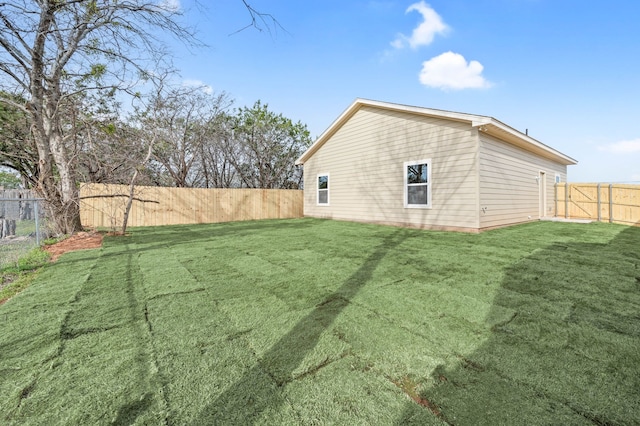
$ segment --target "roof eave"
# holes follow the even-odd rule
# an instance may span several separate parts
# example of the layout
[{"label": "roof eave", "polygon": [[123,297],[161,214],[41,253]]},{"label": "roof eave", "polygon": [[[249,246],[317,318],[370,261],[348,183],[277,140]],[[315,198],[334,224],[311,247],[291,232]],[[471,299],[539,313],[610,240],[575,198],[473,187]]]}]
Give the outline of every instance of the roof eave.
[{"label": "roof eave", "polygon": [[578,164],[576,160],[518,131],[491,117],[456,112],[403,105],[357,98],[318,138],[296,161],[295,165],[302,165],[347,121],[363,106],[370,106],[382,109],[400,111],[426,116],[430,116],[457,121],[470,123],[472,127],[477,128],[481,131],[513,145],[555,161],[565,165],[573,165]]},{"label": "roof eave", "polygon": [[473,126],[478,128],[482,132],[490,135],[510,144],[552,160],[564,165],[576,165],[578,161],[535,139],[514,129],[495,119],[491,118],[488,122],[473,124]]}]

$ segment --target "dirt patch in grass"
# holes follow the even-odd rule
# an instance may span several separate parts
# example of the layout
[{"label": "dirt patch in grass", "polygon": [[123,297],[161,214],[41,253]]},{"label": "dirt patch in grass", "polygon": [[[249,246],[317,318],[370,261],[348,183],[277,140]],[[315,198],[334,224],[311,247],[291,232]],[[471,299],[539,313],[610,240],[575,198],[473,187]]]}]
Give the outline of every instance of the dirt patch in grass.
[{"label": "dirt patch in grass", "polygon": [[51,256],[51,260],[55,261],[63,254],[72,251],[99,248],[102,246],[103,234],[98,232],[79,232],[57,243],[43,247]]},{"label": "dirt patch in grass", "polygon": [[438,406],[421,395],[419,393],[417,389],[418,385],[413,380],[408,377],[404,377],[399,380],[391,380],[395,385],[404,391],[406,395],[410,397],[414,402],[427,409],[434,415],[439,418],[444,422],[449,425],[453,424],[446,419]]},{"label": "dirt patch in grass", "polygon": [[8,273],[0,276],[0,290],[1,290],[5,287],[13,282],[16,278],[16,274],[8,274]]}]

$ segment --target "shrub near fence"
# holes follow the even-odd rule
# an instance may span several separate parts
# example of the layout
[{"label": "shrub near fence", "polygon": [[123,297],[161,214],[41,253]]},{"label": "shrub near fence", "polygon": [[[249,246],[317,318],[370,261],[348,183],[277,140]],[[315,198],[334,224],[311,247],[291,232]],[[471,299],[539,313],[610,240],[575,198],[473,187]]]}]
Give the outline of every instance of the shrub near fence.
[{"label": "shrub near fence", "polygon": [[555,200],[556,216],[570,218],[580,218],[636,225],[640,225],[640,185],[593,183],[562,183],[555,186]]},{"label": "shrub near fence", "polygon": [[[128,226],[149,226],[183,224],[196,224],[265,219],[296,218],[303,216],[303,190],[253,189],[213,189],[135,186],[134,200],[129,218]],[[121,228],[129,190],[127,185],[83,184],[80,189],[81,209],[81,219],[84,226],[94,227]]]}]

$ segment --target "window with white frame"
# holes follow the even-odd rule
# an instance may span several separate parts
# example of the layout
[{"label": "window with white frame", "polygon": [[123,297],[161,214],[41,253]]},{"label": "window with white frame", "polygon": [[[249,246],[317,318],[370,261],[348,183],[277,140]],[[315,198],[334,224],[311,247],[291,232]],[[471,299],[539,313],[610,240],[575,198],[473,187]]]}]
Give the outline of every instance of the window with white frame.
[{"label": "window with white frame", "polygon": [[555,182],[556,184],[561,183],[561,176],[559,174],[555,174]]},{"label": "window with white frame", "polygon": [[319,174],[317,180],[317,205],[329,205],[329,174]]},{"label": "window with white frame", "polygon": [[431,208],[431,159],[406,162],[404,164],[404,206],[408,208]]}]

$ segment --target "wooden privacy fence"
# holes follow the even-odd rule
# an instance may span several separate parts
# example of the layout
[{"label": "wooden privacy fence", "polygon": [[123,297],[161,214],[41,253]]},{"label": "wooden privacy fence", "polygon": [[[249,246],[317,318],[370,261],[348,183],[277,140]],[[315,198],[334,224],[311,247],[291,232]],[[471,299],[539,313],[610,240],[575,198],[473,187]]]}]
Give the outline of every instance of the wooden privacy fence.
[{"label": "wooden privacy fence", "polygon": [[[303,190],[253,189],[212,189],[155,187],[135,186],[135,197],[129,217],[128,226],[149,226],[183,224],[195,224],[264,219],[293,218],[303,217]],[[129,190],[127,185],[83,184],[80,189],[81,220],[84,226],[115,228],[121,227]]]},{"label": "wooden privacy fence", "polygon": [[580,218],[636,225],[640,225],[640,185],[591,183],[560,183],[555,186],[555,209],[557,217],[574,218]]}]

